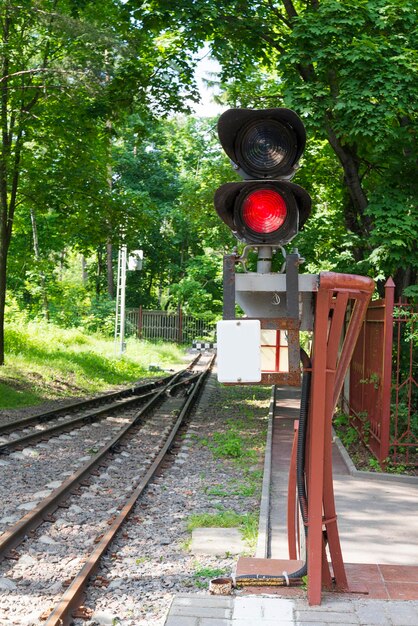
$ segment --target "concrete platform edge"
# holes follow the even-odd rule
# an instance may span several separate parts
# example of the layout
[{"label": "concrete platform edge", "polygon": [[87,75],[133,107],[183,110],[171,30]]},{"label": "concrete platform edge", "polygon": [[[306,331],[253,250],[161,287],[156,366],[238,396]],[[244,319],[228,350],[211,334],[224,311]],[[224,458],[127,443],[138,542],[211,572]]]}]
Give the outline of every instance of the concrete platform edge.
[{"label": "concrete platform edge", "polygon": [[338,448],[350,475],[357,478],[362,478],[381,481],[385,481],[405,483],[418,484],[418,476],[401,475],[382,472],[373,472],[358,470],[355,466],[342,442],[333,429],[333,439]]},{"label": "concrete platform edge", "polygon": [[269,409],[267,435],[266,439],[265,454],[263,476],[262,490],[260,502],[260,507],[258,533],[258,537],[255,555],[258,558],[267,558],[269,555],[268,536],[269,538],[270,506],[271,476],[272,451],[273,421],[276,396],[276,389],[273,384]]}]

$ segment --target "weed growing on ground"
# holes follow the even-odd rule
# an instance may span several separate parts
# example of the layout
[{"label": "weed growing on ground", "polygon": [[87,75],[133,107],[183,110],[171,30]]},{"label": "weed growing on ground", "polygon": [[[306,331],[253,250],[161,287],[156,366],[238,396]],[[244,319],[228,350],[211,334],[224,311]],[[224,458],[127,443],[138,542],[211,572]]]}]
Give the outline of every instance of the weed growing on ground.
[{"label": "weed growing on ground", "polygon": [[191,515],[188,519],[187,529],[190,533],[196,528],[206,527],[215,528],[239,528],[245,541],[252,547],[256,545],[258,529],[258,513],[239,514],[230,510],[224,510],[216,514],[207,514],[207,513]]},{"label": "weed growing on ground", "polygon": [[199,564],[196,564],[196,569],[193,575],[194,585],[198,588],[206,588],[210,579],[226,576],[225,570],[218,568],[203,567]]}]

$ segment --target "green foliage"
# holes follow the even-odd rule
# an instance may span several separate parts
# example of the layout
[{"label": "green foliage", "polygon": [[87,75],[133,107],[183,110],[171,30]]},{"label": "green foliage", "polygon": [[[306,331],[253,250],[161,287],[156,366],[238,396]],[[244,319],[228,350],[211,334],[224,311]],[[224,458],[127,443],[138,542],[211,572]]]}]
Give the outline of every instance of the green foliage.
[{"label": "green foliage", "polygon": [[205,488],[205,492],[208,496],[221,497],[228,497],[232,496],[253,497],[259,485],[259,480],[255,475],[245,477],[251,482],[247,483],[239,483],[236,481],[229,483],[225,486],[217,485]]},{"label": "green foliage", "polygon": [[314,200],[314,210],[304,232],[295,241],[308,261],[308,270],[328,269],[368,274],[378,279],[394,274],[398,296],[416,282],[418,257],[414,234],[418,217],[415,202],[417,187],[415,171],[417,102],[416,64],[417,56],[416,8],[413,0],[358,0],[344,3],[337,0],[323,0],[313,3],[291,2],[281,3],[214,0],[210,3],[174,0],[170,3],[154,0],[148,6],[159,24],[162,19],[175,31],[187,35],[194,42],[210,41],[212,53],[222,65],[220,100],[233,106],[264,108],[272,106],[289,106],[298,112],[306,123],[308,134],[307,156],[296,182],[305,183]]},{"label": "green foliage", "polygon": [[43,399],[42,395],[33,391],[29,391],[26,384],[18,383],[15,380],[4,377],[5,382],[0,382],[0,390],[1,404],[2,408],[17,408],[39,404]]},{"label": "green foliage", "polygon": [[359,383],[362,384],[372,384],[375,390],[379,389],[380,383],[380,377],[378,373],[374,372],[372,372],[369,377],[364,379],[360,379]]},{"label": "green foliage", "polygon": [[222,251],[228,238],[213,209],[213,191],[222,181],[228,165],[219,151],[218,142],[213,132],[213,120],[200,120],[182,117],[152,123],[133,144],[132,139],[138,118],[132,115],[115,145],[115,169],[119,177],[115,186],[124,192],[144,194],[144,218],[129,229],[127,244],[144,250],[143,270],[128,278],[128,306],[175,309],[181,304],[185,312],[211,320],[220,316],[222,305]]},{"label": "green foliage", "polygon": [[368,462],[369,466],[370,469],[376,472],[381,472],[382,470],[382,469],[378,460],[372,457],[370,457]]},{"label": "green foliage", "polygon": [[237,527],[241,530],[243,537],[249,544],[254,544],[257,538],[258,528],[258,517],[256,513],[244,514],[239,514],[233,511],[223,511],[217,514],[209,514],[205,513],[192,515],[188,518],[187,529],[190,532],[196,528],[204,527],[225,528]]},{"label": "green foliage", "polygon": [[[96,336],[89,335],[77,329],[63,329],[43,321],[27,321],[22,313],[18,313],[13,319],[9,318],[6,329],[6,353],[9,361],[0,371],[0,384],[5,391],[1,396],[1,408],[7,408],[35,404],[49,398],[79,395],[107,389],[112,385],[125,384],[150,375],[148,369],[150,363],[160,362],[163,367],[182,361],[182,352],[175,345],[155,344],[128,339],[128,353],[121,359],[115,357],[113,341]],[[14,316],[9,309],[8,315]]]},{"label": "green foliage", "polygon": [[226,571],[224,569],[216,568],[204,567],[198,564],[197,563],[196,569],[193,575],[194,585],[198,588],[206,588],[210,579],[221,577],[223,577],[226,575]]},{"label": "green foliage", "polygon": [[215,457],[241,458],[245,454],[249,454],[244,449],[243,445],[244,443],[242,438],[237,433],[231,429],[225,433],[217,432],[213,434],[213,442],[210,446]]},{"label": "green foliage", "polygon": [[338,413],[333,420],[333,424],[337,434],[340,439],[345,447],[348,447],[359,440],[359,436],[357,430],[353,427],[351,425],[349,416],[343,413]]},{"label": "green foliage", "polygon": [[[368,0],[271,3],[267,2],[164,0],[92,3],[59,3],[52,12],[50,2],[39,0],[36,12],[26,0],[17,10],[10,1],[2,4],[0,16],[9,29],[2,29],[0,57],[9,74],[0,78],[6,86],[1,136],[7,140],[0,151],[0,165],[5,168],[7,183],[1,194],[5,224],[13,224],[14,234],[0,242],[3,260],[9,252],[8,289],[33,319],[43,314],[59,325],[111,333],[114,304],[106,296],[106,243],[118,247],[123,240],[130,249],[144,250],[143,270],[127,274],[127,306],[174,309],[181,303],[184,311],[211,321],[220,317],[222,306],[222,254],[237,243],[213,210],[213,190],[236,177],[220,147],[215,129],[216,120],[179,116],[196,97],[193,71],[200,48],[206,41],[223,68],[218,80],[223,105],[256,107],[291,106],[303,117],[309,140],[295,181],[305,187],[313,198],[312,216],[291,246],[297,245],[305,259],[304,272],[330,270],[371,275],[381,282],[392,273],[399,294],[418,299],[416,280],[418,270],[416,188],[416,8],[412,0]],[[87,275],[82,282],[79,252],[84,254]],[[33,216],[36,222],[38,245],[35,254]],[[0,310],[5,279],[0,275]],[[274,264],[277,270],[282,262],[277,254]]]}]

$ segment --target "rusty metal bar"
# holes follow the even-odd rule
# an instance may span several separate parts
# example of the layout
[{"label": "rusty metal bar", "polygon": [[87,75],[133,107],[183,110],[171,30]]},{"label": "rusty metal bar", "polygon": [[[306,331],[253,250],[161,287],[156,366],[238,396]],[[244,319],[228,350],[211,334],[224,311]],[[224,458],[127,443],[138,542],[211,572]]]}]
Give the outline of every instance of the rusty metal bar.
[{"label": "rusty metal bar", "polygon": [[[324,460],[324,489],[323,502],[324,520],[335,581],[337,586],[340,590],[346,590],[348,586],[342,555],[338,532],[333,485],[332,466],[332,416],[334,407],[333,402],[335,382],[337,370],[338,351],[348,300],[348,292],[338,292],[333,302],[334,306],[328,335],[327,358],[327,368],[326,377],[327,383],[325,425]],[[326,573],[322,584],[329,585],[329,568],[322,568]]]},{"label": "rusty metal bar", "polygon": [[382,386],[381,391],[382,405],[380,425],[380,444],[378,456],[379,461],[382,465],[389,456],[390,438],[391,395],[392,383],[392,361],[393,339],[393,313],[394,305],[395,283],[390,277],[385,284],[384,332],[383,335],[383,356],[382,379]]},{"label": "rusty metal bar", "polygon": [[309,458],[308,463],[308,527],[307,550],[308,574],[308,600],[310,605],[319,605],[321,601],[323,553],[322,518],[324,475],[323,477],[326,398],[326,372],[327,332],[329,308],[328,304],[329,298],[328,291],[320,286],[316,301],[316,307],[314,327],[314,347],[312,363],[312,379],[311,412],[308,437]]},{"label": "rusty metal bar", "polygon": [[332,291],[336,290],[340,292],[345,290],[353,294],[353,297],[361,297],[362,293],[371,295],[374,289],[374,282],[371,278],[363,276],[348,274],[343,274],[331,272],[320,272],[320,288]]},{"label": "rusty metal bar", "polygon": [[299,320],[299,275],[298,271],[300,258],[298,254],[287,254],[286,261],[286,297],[287,317],[290,318]]},{"label": "rusty metal bar", "polygon": [[335,407],[342,389],[346,373],[350,362],[367,308],[368,303],[374,288],[374,282],[369,278],[369,291],[365,298],[363,293],[356,299],[346,335],[337,370],[333,401],[333,406]]},{"label": "rusty metal bar", "polygon": [[[342,387],[346,371],[348,367],[374,285],[373,280],[363,277],[330,273],[322,273],[320,279],[316,303],[312,365],[312,378],[311,411],[307,446],[308,458],[308,571],[308,600],[310,605],[320,604],[322,586],[329,587],[331,583],[331,576],[326,554],[323,532],[323,525],[325,524],[334,577],[339,589],[346,590],[348,586],[339,539],[332,478],[332,456],[331,423],[333,411]],[[348,299],[354,299],[354,305],[345,339],[339,352],[339,346]]]},{"label": "rusty metal bar", "polygon": [[236,257],[235,253],[230,255],[224,255],[223,260],[223,320],[235,319],[235,269]]}]

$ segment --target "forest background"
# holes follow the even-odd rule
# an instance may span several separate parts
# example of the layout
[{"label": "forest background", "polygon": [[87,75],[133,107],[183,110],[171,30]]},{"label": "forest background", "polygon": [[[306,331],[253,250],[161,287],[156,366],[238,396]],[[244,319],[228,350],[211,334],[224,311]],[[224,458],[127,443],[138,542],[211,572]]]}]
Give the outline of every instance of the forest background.
[{"label": "forest background", "polygon": [[266,108],[287,105],[303,118],[309,139],[296,181],[311,194],[314,208],[305,228],[292,243],[306,260],[303,271],[333,270],[373,276],[381,293],[386,278],[394,276],[397,296],[418,297],[417,207],[416,203],[417,3],[407,0],[148,0],[44,0],[0,1],[0,364],[4,363],[6,323],[20,314],[31,320],[41,317],[60,325],[110,333],[113,328],[117,250],[122,243],[145,252],[142,271],[128,273],[127,307],[174,309],[181,305],[186,312],[212,320],[220,316],[222,295],[222,258],[236,243],[213,209],[213,195],[217,187],[235,177],[216,135],[216,119],[191,115],[191,104],[199,99],[194,70],[205,45],[220,65],[220,73],[213,79],[221,105]]}]

